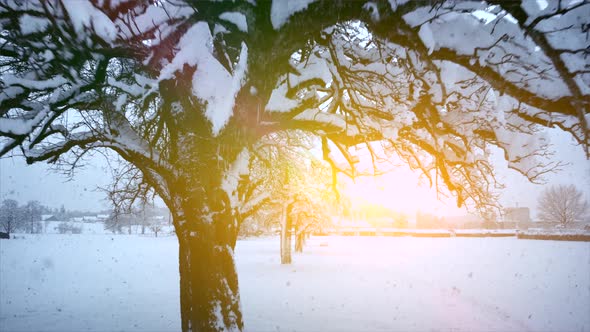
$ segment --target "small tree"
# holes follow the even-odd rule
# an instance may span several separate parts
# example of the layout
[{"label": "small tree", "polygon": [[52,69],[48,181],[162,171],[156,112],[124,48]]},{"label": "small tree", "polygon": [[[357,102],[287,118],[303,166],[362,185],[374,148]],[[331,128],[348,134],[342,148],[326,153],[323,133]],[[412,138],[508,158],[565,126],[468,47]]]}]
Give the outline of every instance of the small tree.
[{"label": "small tree", "polygon": [[42,216],[41,216],[43,208],[39,201],[30,201],[22,208],[23,218],[23,223],[25,223],[25,228],[27,233],[39,233],[42,231],[42,227],[41,222]]},{"label": "small tree", "polygon": [[563,225],[566,225],[573,222],[583,220],[585,214],[588,210],[588,202],[584,200],[582,191],[578,190],[575,185],[555,185],[544,190],[539,199],[539,217],[542,221],[553,222],[557,221]]},{"label": "small tree", "polygon": [[246,209],[248,213],[240,213],[241,219],[240,227],[244,229],[243,233],[252,230],[256,231],[262,228],[268,229],[274,227],[279,226],[281,230],[281,264],[291,264],[292,238],[295,234],[295,251],[302,252],[305,237],[313,231],[317,230],[327,219],[327,210],[333,209],[336,200],[332,179],[334,174],[327,163],[319,159],[309,152],[314,146],[314,140],[312,136],[300,131],[287,131],[264,137],[259,144],[258,152],[250,165],[251,174],[250,181],[244,188],[245,195],[244,200],[249,202]]},{"label": "small tree", "polygon": [[113,212],[108,216],[110,217],[106,219],[104,223],[104,227],[105,229],[110,231],[114,234],[119,234],[123,233],[122,226],[123,226],[119,219],[120,219],[120,214],[118,213]]},{"label": "small tree", "polygon": [[60,220],[65,220],[66,218],[66,210],[64,205],[62,204],[60,208],[56,213],[56,217]]},{"label": "small tree", "polygon": [[153,201],[149,201],[149,197],[142,197],[139,202],[137,206],[133,211],[134,216],[137,222],[141,228],[141,234],[144,235],[147,227],[153,230],[153,222],[152,218],[154,217],[155,213],[154,208]]},{"label": "small tree", "polygon": [[21,224],[19,216],[19,211],[18,202],[12,199],[5,199],[2,203],[0,207],[0,228],[4,232],[9,234],[15,231],[20,228]]},{"label": "small tree", "polygon": [[154,233],[155,237],[158,237],[158,233],[162,231],[163,227],[161,223],[158,221],[153,221],[149,226],[150,230]]}]

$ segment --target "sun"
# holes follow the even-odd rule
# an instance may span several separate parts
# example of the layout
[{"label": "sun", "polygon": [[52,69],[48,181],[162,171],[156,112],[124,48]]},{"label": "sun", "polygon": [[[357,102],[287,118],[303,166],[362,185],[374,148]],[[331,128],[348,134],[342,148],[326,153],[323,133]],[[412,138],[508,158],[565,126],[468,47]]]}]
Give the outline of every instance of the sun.
[{"label": "sun", "polygon": [[383,206],[397,212],[403,213],[409,216],[415,215],[417,211],[430,213],[440,216],[445,216],[462,215],[466,214],[465,209],[456,207],[455,198],[444,188],[440,188],[443,194],[437,193],[436,188],[430,186],[422,180],[417,172],[413,171],[408,167],[404,165],[398,167],[394,170],[383,175],[358,177],[354,181],[348,178],[340,180],[344,183],[343,194],[349,198],[352,205],[359,204],[366,202]]}]

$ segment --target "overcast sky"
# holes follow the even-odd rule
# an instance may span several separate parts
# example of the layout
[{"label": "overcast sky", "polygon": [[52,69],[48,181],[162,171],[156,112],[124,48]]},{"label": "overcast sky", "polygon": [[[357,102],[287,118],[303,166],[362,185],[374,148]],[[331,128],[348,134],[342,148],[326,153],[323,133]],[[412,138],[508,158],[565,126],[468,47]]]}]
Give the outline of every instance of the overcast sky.
[{"label": "overcast sky", "polygon": [[63,204],[66,209],[77,210],[99,211],[108,208],[104,193],[100,192],[97,187],[104,187],[110,183],[111,176],[104,157],[96,155],[82,168],[77,170],[74,176],[71,180],[66,176],[52,169],[45,163],[31,165],[27,165],[23,158],[19,157],[6,158],[0,159],[0,199],[12,198],[22,203],[31,200],[38,200],[44,205],[51,207],[59,207]]},{"label": "overcast sky", "polygon": [[[586,159],[583,149],[575,144],[571,136],[557,129],[550,130],[551,141],[556,151],[555,159],[568,163],[568,165],[564,166],[562,171],[548,174],[545,178],[548,185],[555,184],[575,184],[580,190],[584,191],[586,199],[590,199],[590,161]],[[500,173],[500,179],[506,186],[501,201],[504,206],[525,206],[531,208],[532,212],[532,217],[535,217],[538,197],[544,186],[532,184],[528,181],[520,174],[512,170]]]},{"label": "overcast sky", "polygon": [[[74,209],[96,211],[108,208],[104,193],[97,191],[96,187],[109,185],[111,178],[111,174],[108,168],[106,160],[103,156],[98,155],[87,162],[85,167],[79,170],[70,182],[67,177],[52,170],[45,164],[27,165],[22,158],[17,157],[0,159],[0,199],[13,198],[23,203],[29,200],[39,200],[42,204],[52,207],[59,207],[63,204],[68,209]],[[575,146],[571,138],[558,130],[550,130],[552,141],[557,151],[556,158],[568,163],[562,172],[546,176],[549,183],[575,184],[581,189],[585,191],[586,197],[590,199],[590,161],[586,160],[582,150],[579,146]],[[526,206],[531,208],[534,217],[536,212],[537,198],[543,187],[531,184],[519,174],[513,171],[500,171],[500,178],[506,185],[501,201],[506,206]],[[406,179],[403,185],[407,187],[418,185]],[[431,206],[423,206],[422,211],[429,211]],[[397,188],[401,192],[415,188]],[[453,204],[451,199],[446,204]],[[384,193],[388,194],[387,187]]]}]

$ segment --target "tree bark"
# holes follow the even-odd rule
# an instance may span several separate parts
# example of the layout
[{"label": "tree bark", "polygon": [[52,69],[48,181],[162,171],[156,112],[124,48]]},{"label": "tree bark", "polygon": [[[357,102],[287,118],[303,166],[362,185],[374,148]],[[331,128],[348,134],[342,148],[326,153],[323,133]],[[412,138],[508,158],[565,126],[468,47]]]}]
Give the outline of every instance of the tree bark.
[{"label": "tree bark", "polygon": [[291,264],[292,260],[291,253],[291,230],[292,226],[289,206],[285,206],[283,209],[281,227],[281,264]]},{"label": "tree bark", "polygon": [[295,252],[301,253],[303,251],[304,239],[304,233],[302,232],[297,232],[296,235]]},{"label": "tree bark", "polygon": [[[185,225],[181,230],[176,232],[179,242],[180,301],[181,307],[181,323],[182,331],[242,331],[243,325],[237,275],[234,259],[234,251],[236,236],[232,222],[217,219],[212,222],[197,219],[183,218],[175,225]],[[231,214],[226,217],[232,221]]]},{"label": "tree bark", "polygon": [[305,228],[302,224],[302,220],[303,220],[301,216],[300,215],[295,223],[295,252],[300,253],[303,251],[303,247],[305,243]]}]

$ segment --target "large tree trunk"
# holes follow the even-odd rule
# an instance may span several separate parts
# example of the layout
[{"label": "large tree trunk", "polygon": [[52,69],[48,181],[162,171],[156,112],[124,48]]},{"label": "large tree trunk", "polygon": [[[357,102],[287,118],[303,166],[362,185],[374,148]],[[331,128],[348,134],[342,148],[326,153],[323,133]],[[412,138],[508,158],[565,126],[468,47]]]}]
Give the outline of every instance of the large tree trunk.
[{"label": "large tree trunk", "polygon": [[193,220],[189,218],[180,223],[190,225],[178,233],[179,248],[180,294],[182,331],[242,331],[243,325],[237,275],[234,262],[235,232],[231,227],[224,227],[222,220],[211,222],[200,220]]},{"label": "large tree trunk", "polygon": [[235,151],[235,145],[223,144],[224,140],[218,138],[222,142],[212,145],[200,144],[189,147],[196,150],[187,151],[188,147],[183,149],[189,156],[198,153],[197,162],[190,158],[182,158],[188,163],[176,165],[182,175],[168,187],[169,198],[167,204],[172,214],[175,230],[179,243],[180,300],[182,331],[242,331],[243,325],[237,274],[234,259],[234,252],[243,205],[243,188],[248,182],[249,154],[247,149]]}]

